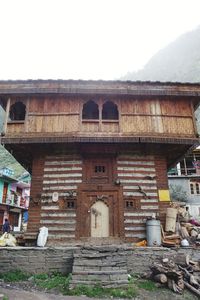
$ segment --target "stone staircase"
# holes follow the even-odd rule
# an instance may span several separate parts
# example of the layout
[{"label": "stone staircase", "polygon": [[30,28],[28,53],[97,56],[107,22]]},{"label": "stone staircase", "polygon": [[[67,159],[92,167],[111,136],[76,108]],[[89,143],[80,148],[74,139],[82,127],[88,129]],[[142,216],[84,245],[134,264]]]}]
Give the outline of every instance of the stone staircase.
[{"label": "stone staircase", "polygon": [[75,250],[74,255],[73,269],[72,273],[71,288],[73,288],[78,285],[84,285],[95,286],[97,283],[103,287],[111,288],[122,287],[127,286],[128,282],[127,265],[126,252],[123,248],[118,245],[113,246],[111,245],[105,245],[101,246],[85,246]]}]

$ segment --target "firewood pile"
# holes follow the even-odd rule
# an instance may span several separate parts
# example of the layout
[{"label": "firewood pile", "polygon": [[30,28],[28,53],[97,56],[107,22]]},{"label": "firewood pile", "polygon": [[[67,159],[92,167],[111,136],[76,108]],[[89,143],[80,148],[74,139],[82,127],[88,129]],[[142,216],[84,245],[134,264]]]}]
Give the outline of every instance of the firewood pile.
[{"label": "firewood pile", "polygon": [[165,232],[163,228],[162,229],[162,245],[166,247],[180,246],[200,246],[200,221],[196,219],[189,215],[189,214],[185,207],[180,205],[179,203],[174,203],[172,207],[168,209],[168,211],[166,217]]},{"label": "firewood pile", "polygon": [[151,268],[151,273],[145,276],[157,282],[161,285],[164,285],[175,292],[175,293],[182,294],[185,288],[186,288],[192,292],[196,295],[200,297],[200,262],[195,262],[189,259],[189,255],[182,254],[178,254],[174,259],[163,258],[160,263],[154,262]]}]

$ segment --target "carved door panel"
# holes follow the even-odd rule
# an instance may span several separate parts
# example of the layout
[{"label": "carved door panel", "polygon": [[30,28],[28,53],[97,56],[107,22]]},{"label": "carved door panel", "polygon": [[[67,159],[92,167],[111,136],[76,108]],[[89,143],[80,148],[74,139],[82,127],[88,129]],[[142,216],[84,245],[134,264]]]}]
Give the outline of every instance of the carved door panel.
[{"label": "carved door panel", "polygon": [[91,226],[91,237],[109,237],[109,209],[107,205],[103,202],[101,201],[97,201],[92,205],[90,210]]},{"label": "carved door panel", "polygon": [[79,196],[77,200],[77,230],[76,237],[107,237],[109,236],[118,237],[123,235],[123,205],[121,199],[121,192],[119,187],[113,187],[105,185],[101,186],[88,185],[87,188],[84,184],[83,188],[78,192]]}]

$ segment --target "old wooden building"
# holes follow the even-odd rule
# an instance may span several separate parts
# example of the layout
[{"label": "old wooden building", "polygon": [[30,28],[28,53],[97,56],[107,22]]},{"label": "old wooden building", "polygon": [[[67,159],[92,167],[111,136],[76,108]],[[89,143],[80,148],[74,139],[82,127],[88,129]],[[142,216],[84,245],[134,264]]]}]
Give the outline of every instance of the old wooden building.
[{"label": "old wooden building", "polygon": [[29,217],[28,231],[26,235],[26,239],[36,239],[39,227],[46,226],[49,230],[49,244],[58,242],[67,243],[72,240],[86,240],[94,237],[115,238],[132,241],[145,237],[145,222],[153,213],[162,218],[163,209],[169,202],[169,197],[167,175],[167,168],[171,166],[199,140],[195,122],[194,112],[198,105],[200,97],[200,85],[196,84],[104,81],[86,81],[39,80],[35,81],[0,81],[0,102],[5,111],[4,129],[2,133],[1,142],[32,173],[31,202]]}]

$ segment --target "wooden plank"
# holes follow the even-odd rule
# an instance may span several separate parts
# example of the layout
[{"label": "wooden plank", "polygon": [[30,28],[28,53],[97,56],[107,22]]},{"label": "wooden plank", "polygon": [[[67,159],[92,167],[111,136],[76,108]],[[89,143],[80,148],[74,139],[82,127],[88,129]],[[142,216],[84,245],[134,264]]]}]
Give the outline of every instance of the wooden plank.
[{"label": "wooden plank", "polygon": [[6,112],[4,118],[3,133],[6,134],[7,130],[7,124],[9,116],[10,107],[10,103],[11,101],[9,97],[6,104]]}]

